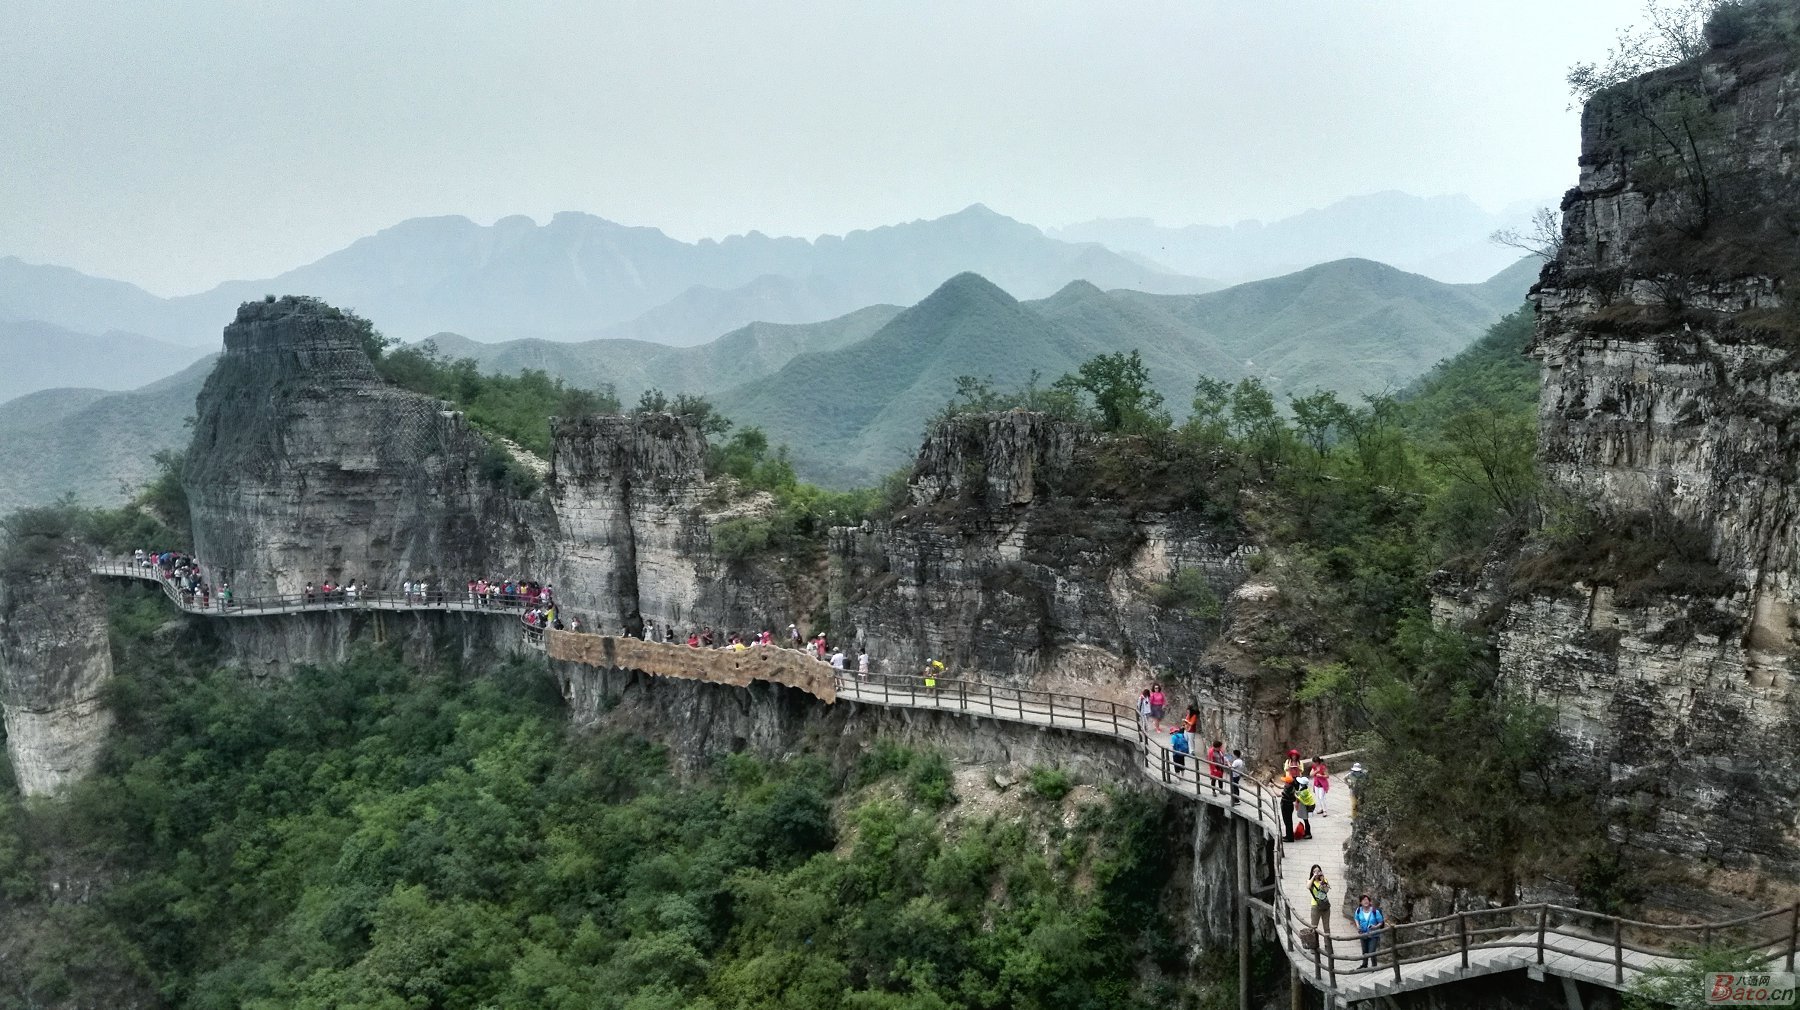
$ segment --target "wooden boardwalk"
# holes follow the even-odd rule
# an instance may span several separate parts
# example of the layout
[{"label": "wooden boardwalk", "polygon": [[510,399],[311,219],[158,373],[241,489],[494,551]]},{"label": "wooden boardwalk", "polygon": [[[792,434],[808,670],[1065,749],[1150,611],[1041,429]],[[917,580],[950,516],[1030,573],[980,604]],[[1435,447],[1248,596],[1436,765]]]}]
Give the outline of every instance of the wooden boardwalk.
[{"label": "wooden boardwalk", "polygon": [[[1745,947],[1767,953],[1769,969],[1793,971],[1800,942],[1800,904],[1727,923],[1661,926],[1546,904],[1475,910],[1428,921],[1391,923],[1373,967],[1361,967],[1363,957],[1350,915],[1356,897],[1345,891],[1345,846],[1351,836],[1350,792],[1340,770],[1334,774],[1327,815],[1312,816],[1312,839],[1283,843],[1277,785],[1245,775],[1235,803],[1228,785],[1215,789],[1201,754],[1190,754],[1178,769],[1166,735],[1148,733],[1132,708],[1107,699],[944,679],[928,690],[919,678],[835,673],[836,701],[941,712],[1106,736],[1132,747],[1140,771],[1162,788],[1221,809],[1253,826],[1272,844],[1277,881],[1272,896],[1239,898],[1270,919],[1297,974],[1339,1005],[1518,969],[1623,990],[1648,969],[1681,964],[1681,950],[1708,938],[1741,938]],[[186,600],[155,570],[108,558],[92,565],[93,575],[156,581],[175,605],[201,616],[227,618],[354,610],[457,612],[518,619],[523,604],[477,605],[462,594],[427,596],[372,593],[328,601],[295,596],[243,600],[228,608],[198,606]],[[1303,942],[1310,906],[1307,884],[1312,864],[1318,864],[1333,885],[1332,919],[1315,946]],[[634,642],[633,655],[650,658],[667,649],[670,672],[691,666],[687,645]],[[526,644],[542,651],[546,631],[521,624]]]}]

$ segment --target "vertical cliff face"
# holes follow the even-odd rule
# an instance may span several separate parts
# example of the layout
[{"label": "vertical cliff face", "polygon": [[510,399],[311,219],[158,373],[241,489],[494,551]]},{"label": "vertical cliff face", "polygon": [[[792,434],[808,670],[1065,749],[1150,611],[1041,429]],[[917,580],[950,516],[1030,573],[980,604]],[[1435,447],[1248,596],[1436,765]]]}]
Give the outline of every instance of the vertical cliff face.
[{"label": "vertical cliff face", "polygon": [[[1027,680],[1037,686],[1109,690],[1129,703],[1139,683],[1158,677],[1180,684],[1173,697],[1202,699],[1209,716],[1231,721],[1211,728],[1246,740],[1250,685],[1200,661],[1220,625],[1222,603],[1243,580],[1243,558],[1253,550],[1233,523],[1114,483],[1112,470],[1153,466],[1141,447],[1106,441],[1041,414],[1014,412],[954,417],[928,436],[910,485],[911,504],[892,520],[839,531],[833,542],[832,626],[842,638],[856,637],[888,667],[906,672],[935,657],[977,675]],[[1186,595],[1169,592],[1176,572],[1189,573]]]},{"label": "vertical cliff face", "polygon": [[26,795],[53,795],[86,775],[96,765],[113,716],[103,705],[101,693],[112,674],[104,600],[87,576],[87,555],[72,545],[65,545],[56,558],[28,577],[8,577],[0,582],[0,707],[4,708],[8,750],[20,791]]},{"label": "vertical cliff face", "polygon": [[533,545],[524,511],[481,476],[486,444],[455,412],[431,398],[390,387],[377,375],[350,318],[313,298],[246,303],[225,332],[225,351],[198,398],[196,427],[184,474],[197,554],[244,595],[298,592],[307,581],[353,579],[390,589],[409,577],[431,576],[457,582],[474,575],[522,574]]},{"label": "vertical cliff face", "polygon": [[736,497],[705,475],[706,441],[691,419],[655,413],[558,421],[554,426],[551,483],[555,549],[559,559],[557,594],[576,612],[598,620],[601,632],[638,634],[649,624],[660,634],[664,627],[754,630],[785,625],[793,612],[790,590],[769,563],[728,566],[712,550],[713,531],[720,520],[767,511],[773,504],[766,494]]},{"label": "vertical cliff face", "polygon": [[1667,873],[1647,878],[1656,899],[1675,905],[1700,900],[1687,884],[1722,887],[1800,879],[1800,810],[1791,785],[1800,774],[1800,694],[1795,685],[1800,590],[1795,515],[1800,502],[1800,311],[1796,310],[1796,146],[1800,146],[1800,82],[1787,49],[1747,44],[1603,93],[1584,115],[1580,185],[1566,196],[1564,246],[1542,276],[1534,354],[1542,364],[1541,453],[1550,484],[1587,512],[1521,563],[1496,631],[1502,668],[1517,690],[1555,707],[1578,754],[1578,771],[1602,785],[1614,839],[1636,853],[1670,857]]}]

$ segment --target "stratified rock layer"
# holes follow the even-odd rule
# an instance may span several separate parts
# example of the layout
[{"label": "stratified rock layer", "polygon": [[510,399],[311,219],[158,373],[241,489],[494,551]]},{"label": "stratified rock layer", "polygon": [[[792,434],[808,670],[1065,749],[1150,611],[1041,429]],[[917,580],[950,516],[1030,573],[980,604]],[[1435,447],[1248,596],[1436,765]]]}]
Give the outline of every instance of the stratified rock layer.
[{"label": "stratified rock layer", "polygon": [[103,704],[102,691],[112,675],[104,599],[87,574],[88,557],[72,545],[30,578],[12,578],[0,583],[0,704],[4,709],[8,751],[20,791],[28,796],[55,794],[86,775],[97,763],[113,718]]},{"label": "stratified rock layer", "polygon": [[351,581],[393,591],[407,579],[427,577],[458,586],[469,577],[522,576],[535,541],[524,529],[524,511],[489,479],[491,457],[487,443],[467,428],[460,414],[429,397],[393,388],[377,375],[351,318],[312,298],[246,303],[225,332],[225,352],[198,398],[196,427],[184,474],[197,555],[213,566],[212,579],[231,583],[240,597],[300,592],[305,582]]},{"label": "stratified rock layer", "polygon": [[[839,531],[832,542],[832,626],[840,638],[862,641],[888,672],[914,672],[932,657],[975,675],[1112,696],[1130,705],[1142,685],[1162,678],[1175,705],[1199,700],[1205,733],[1245,744],[1261,737],[1252,684],[1200,661],[1219,627],[1231,593],[1243,580],[1243,559],[1253,551],[1235,525],[1186,506],[1190,496],[1115,486],[1106,475],[1109,465],[1140,452],[1138,447],[1111,444],[1125,455],[1107,458],[1108,445],[1075,426],[1032,412],[954,416],[929,434],[909,487],[910,505],[892,520]],[[1207,598],[1157,601],[1157,594],[1180,571],[1197,572]]]},{"label": "stratified rock layer", "polygon": [[[1614,840],[1639,854],[1670,856],[1668,874],[1637,880],[1663,905],[1703,905],[1705,888],[1737,890],[1754,905],[1776,899],[1762,887],[1800,880],[1800,812],[1792,785],[1800,775],[1800,693],[1794,685],[1800,562],[1794,519],[1800,504],[1800,380],[1791,325],[1793,239],[1769,236],[1781,204],[1767,204],[1767,194],[1796,191],[1791,151],[1800,140],[1800,83],[1787,56],[1760,50],[1720,54],[1600,97],[1584,115],[1580,186],[1566,196],[1564,248],[1543,273],[1533,354],[1542,362],[1541,443],[1546,475],[1570,500],[1590,508],[1603,528],[1651,531],[1613,554],[1659,549],[1669,555],[1629,586],[1587,565],[1557,571],[1553,557],[1526,560],[1530,579],[1503,605],[1496,635],[1503,674],[1519,692],[1555,707],[1578,755],[1578,772],[1602,784]],[[1627,103],[1680,90],[1707,95],[1713,106],[1690,162],[1711,177],[1705,193],[1670,155],[1645,141],[1644,116]]]}]

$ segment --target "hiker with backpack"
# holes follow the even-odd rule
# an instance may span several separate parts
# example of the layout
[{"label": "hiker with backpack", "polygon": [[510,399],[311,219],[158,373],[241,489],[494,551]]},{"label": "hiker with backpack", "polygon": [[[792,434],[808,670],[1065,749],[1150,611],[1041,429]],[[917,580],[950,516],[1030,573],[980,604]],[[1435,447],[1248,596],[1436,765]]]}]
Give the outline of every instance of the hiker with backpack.
[{"label": "hiker with backpack", "polygon": [[1185,769],[1185,756],[1191,752],[1191,745],[1183,728],[1179,725],[1171,729],[1171,735],[1170,746],[1174,753],[1174,767],[1178,777]]},{"label": "hiker with backpack", "polygon": [[1381,939],[1381,931],[1385,929],[1385,917],[1383,912],[1373,901],[1371,895],[1365,893],[1360,896],[1358,907],[1354,911],[1353,915],[1359,936],[1363,958],[1358,968],[1376,968],[1376,959]]}]

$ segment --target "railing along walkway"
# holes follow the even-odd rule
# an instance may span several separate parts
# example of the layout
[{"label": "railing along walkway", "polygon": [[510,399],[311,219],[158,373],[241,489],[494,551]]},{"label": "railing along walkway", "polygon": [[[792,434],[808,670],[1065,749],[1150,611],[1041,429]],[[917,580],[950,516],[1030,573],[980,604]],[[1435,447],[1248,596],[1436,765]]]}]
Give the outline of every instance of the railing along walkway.
[{"label": "railing along walkway", "polygon": [[[1369,965],[1349,918],[1354,897],[1344,892],[1344,846],[1351,834],[1348,785],[1334,774],[1331,815],[1312,817],[1313,839],[1284,844],[1278,787],[1245,774],[1234,793],[1228,774],[1215,781],[1204,759],[1204,743],[1186,757],[1172,753],[1166,736],[1151,734],[1132,707],[1106,699],[944,678],[928,689],[919,677],[833,673],[838,699],[882,706],[942,711],[1102,735],[1135,744],[1139,770],[1161,787],[1242,818],[1275,840],[1276,882],[1272,894],[1266,887],[1246,900],[1274,923],[1291,962],[1309,982],[1341,1001],[1351,1002],[1522,968],[1623,990],[1652,967],[1681,965],[1689,948],[1727,943],[1763,956],[1769,969],[1793,971],[1800,946],[1800,904],[1726,922],[1680,925],[1650,924],[1548,903],[1475,910],[1430,920],[1389,923]],[[416,596],[362,592],[353,600],[309,600],[293,596],[251,599],[203,608],[184,601],[157,569],[104,560],[93,565],[94,575],[152,580],[182,609],[207,616],[235,617],[349,609],[457,611],[517,617],[525,602],[511,599],[500,605],[471,603],[461,594]],[[1308,870],[1317,862],[1333,885],[1332,919],[1314,944],[1304,943],[1309,911]],[[544,628],[521,624],[529,644],[544,649]],[[646,643],[676,654],[685,644]]]},{"label": "railing along walkway", "polygon": [[172,602],[186,612],[218,617],[249,617],[352,610],[379,611],[430,611],[484,613],[515,616],[531,604],[519,595],[495,595],[479,601],[470,599],[464,586],[421,593],[405,593],[359,589],[354,597],[340,589],[330,594],[320,592],[235,598],[227,602],[215,592],[204,605],[188,597],[156,567],[142,567],[133,562],[108,559],[94,562],[90,567],[92,575],[136,579],[157,583]]}]

